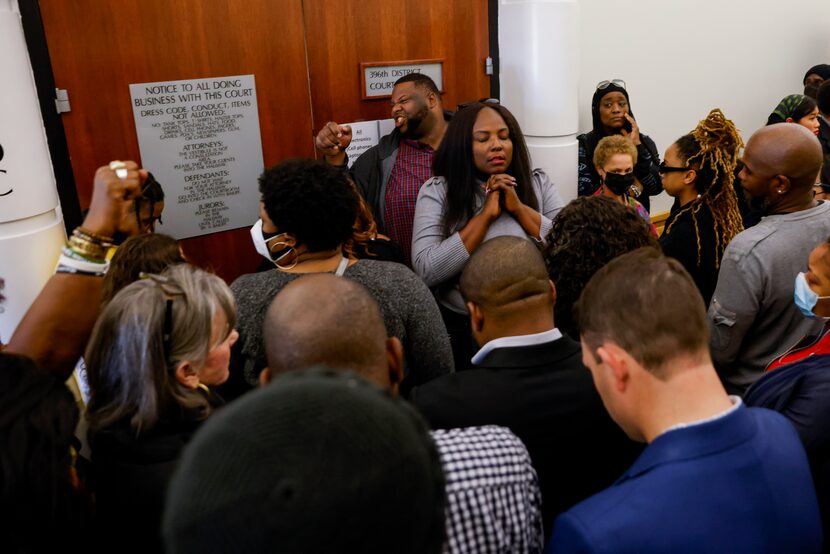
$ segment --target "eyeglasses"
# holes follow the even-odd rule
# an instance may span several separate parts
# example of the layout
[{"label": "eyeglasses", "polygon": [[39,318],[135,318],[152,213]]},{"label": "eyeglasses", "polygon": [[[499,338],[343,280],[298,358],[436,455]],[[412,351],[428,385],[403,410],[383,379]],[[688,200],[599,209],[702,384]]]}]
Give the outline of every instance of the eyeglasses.
[{"label": "eyeglasses", "polygon": [[679,167],[667,166],[665,160],[659,164],[659,173],[663,174],[667,173],[676,172],[685,172],[691,169],[687,167]]},{"label": "eyeglasses", "polygon": [[611,80],[605,80],[601,81],[597,84],[596,89],[603,90],[607,88],[611,85],[614,85],[626,89],[626,84],[624,80],[618,79],[613,79]]}]

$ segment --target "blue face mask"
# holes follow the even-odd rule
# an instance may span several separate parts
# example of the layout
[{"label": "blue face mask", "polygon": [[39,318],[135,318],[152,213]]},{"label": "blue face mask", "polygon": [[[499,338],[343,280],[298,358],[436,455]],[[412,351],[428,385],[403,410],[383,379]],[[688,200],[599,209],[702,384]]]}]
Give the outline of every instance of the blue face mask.
[{"label": "blue face mask", "polygon": [[809,286],[804,272],[798,274],[795,281],[794,294],[794,300],[796,305],[804,316],[813,319],[824,321],[830,320],[830,317],[816,315],[813,311],[819,299],[823,299],[830,298],[830,296],[818,296]]}]

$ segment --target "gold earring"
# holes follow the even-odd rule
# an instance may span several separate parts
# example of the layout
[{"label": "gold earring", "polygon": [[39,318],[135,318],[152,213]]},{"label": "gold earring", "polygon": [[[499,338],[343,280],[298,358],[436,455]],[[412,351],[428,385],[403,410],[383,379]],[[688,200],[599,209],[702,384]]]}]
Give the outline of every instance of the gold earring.
[{"label": "gold earring", "polygon": [[[298,261],[298,255],[296,249],[292,246],[288,246],[289,251],[280,256],[277,260],[273,260],[274,265],[281,271],[287,271],[293,268],[297,265]],[[293,263],[290,265],[283,266],[279,264],[279,261],[288,256],[292,254],[293,251]],[[281,244],[288,245],[284,242],[278,242],[274,244]]]}]

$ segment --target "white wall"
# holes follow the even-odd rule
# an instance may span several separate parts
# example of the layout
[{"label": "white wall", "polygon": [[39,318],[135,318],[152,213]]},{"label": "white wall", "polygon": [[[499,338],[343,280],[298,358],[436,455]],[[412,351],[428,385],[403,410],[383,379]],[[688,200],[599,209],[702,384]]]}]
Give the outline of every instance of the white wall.
[{"label": "white wall", "polygon": [[[802,79],[807,68],[818,63],[830,63],[830,0],[698,0],[687,2],[672,0],[580,0],[580,70],[579,89],[580,131],[591,129],[590,101],[598,81],[619,77],[626,81],[633,111],[643,132],[655,140],[662,159],[665,149],[676,139],[693,129],[711,108],[718,107],[739,127],[745,140],[766,122],[767,116],[784,95],[803,92]],[[672,200],[664,193],[652,201],[652,214],[668,211]]]}]

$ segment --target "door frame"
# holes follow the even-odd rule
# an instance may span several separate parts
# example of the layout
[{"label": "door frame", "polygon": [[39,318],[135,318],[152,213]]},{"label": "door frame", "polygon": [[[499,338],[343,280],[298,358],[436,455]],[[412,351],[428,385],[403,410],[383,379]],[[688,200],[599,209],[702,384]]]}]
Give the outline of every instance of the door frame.
[{"label": "door frame", "polygon": [[71,164],[70,155],[62,118],[56,108],[56,87],[38,0],[18,0],[18,4],[27,48],[36,88],[59,200],[67,235],[71,234],[73,229],[81,224],[83,219]]}]

